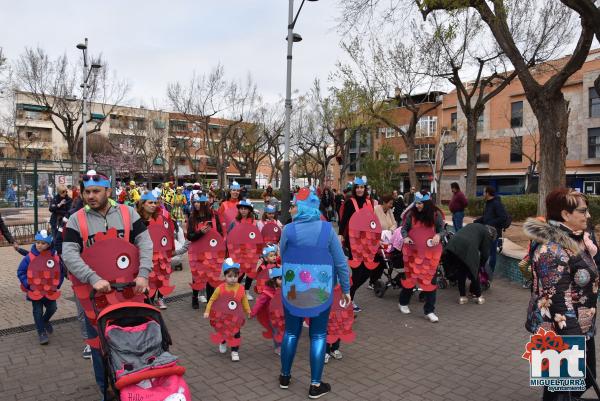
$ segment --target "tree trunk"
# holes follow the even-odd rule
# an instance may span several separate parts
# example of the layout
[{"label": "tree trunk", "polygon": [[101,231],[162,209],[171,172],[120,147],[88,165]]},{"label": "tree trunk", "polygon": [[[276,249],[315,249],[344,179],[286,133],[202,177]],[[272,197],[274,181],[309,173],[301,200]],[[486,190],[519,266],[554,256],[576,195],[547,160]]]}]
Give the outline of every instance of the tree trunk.
[{"label": "tree trunk", "polygon": [[253,189],[255,189],[257,188],[256,181],[257,172],[257,168],[256,166],[252,164],[250,167],[251,185]]},{"label": "tree trunk", "polygon": [[469,198],[475,197],[477,188],[477,156],[476,152],[477,136],[477,127],[478,115],[477,117],[474,112],[466,116],[467,118],[466,158],[466,182],[465,195]]},{"label": "tree trunk", "polygon": [[540,140],[539,182],[538,195],[538,215],[545,215],[546,211],[545,202],[546,196],[554,189],[566,186],[566,171],[567,137],[569,113],[569,102],[565,100],[562,91],[550,96],[542,91],[539,96],[529,102],[538,121]]},{"label": "tree trunk", "polygon": [[404,139],[405,144],[407,152],[408,174],[411,187],[415,187],[417,191],[420,190],[420,186],[415,169],[415,160],[414,149],[415,151],[414,135],[408,135],[408,132]]}]

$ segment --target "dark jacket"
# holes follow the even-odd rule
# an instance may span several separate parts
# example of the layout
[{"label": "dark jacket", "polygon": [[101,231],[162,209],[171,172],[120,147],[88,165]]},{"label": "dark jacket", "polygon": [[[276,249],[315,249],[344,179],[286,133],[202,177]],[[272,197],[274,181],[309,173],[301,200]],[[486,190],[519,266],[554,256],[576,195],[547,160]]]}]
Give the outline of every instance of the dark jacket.
[{"label": "dark jacket", "polygon": [[6,240],[8,242],[12,244],[13,242],[14,244],[14,239],[8,228],[0,215],[0,230],[3,236]]},{"label": "dark jacket", "polygon": [[485,263],[490,254],[490,247],[491,243],[487,227],[482,224],[473,223],[465,226],[451,237],[444,251],[451,253],[463,262],[469,269],[473,277],[477,277],[479,267]]},{"label": "dark jacket", "polygon": [[454,213],[463,211],[467,207],[468,203],[467,199],[462,191],[457,191],[457,192],[453,194],[452,198],[449,204],[449,209],[451,213]]},{"label": "dark jacket", "polygon": [[[345,246],[349,246],[348,237],[348,232],[347,227],[350,220],[355,211],[354,205],[351,198],[344,201],[342,215],[338,224],[339,228],[339,235],[344,235],[346,242]],[[355,198],[359,208],[362,208],[367,198],[366,194],[362,197]]]},{"label": "dark jacket", "polygon": [[[49,210],[52,214],[50,220],[50,224],[54,233],[58,227],[63,225],[62,219],[69,216],[69,212],[71,208],[72,202],[71,198],[67,196],[63,197],[58,194],[56,194],[53,199],[49,206]],[[63,204],[59,206],[59,204],[64,200]]]},{"label": "dark jacket", "polygon": [[496,196],[488,201],[487,200],[485,206],[483,216],[473,221],[477,223],[493,226],[497,231],[499,236],[503,229],[505,223],[508,217],[507,213],[504,206],[501,201],[500,196]]},{"label": "dark jacket", "polygon": [[[201,230],[196,230],[196,226],[201,223],[209,221],[212,221],[212,215],[211,217],[205,218],[194,222],[188,221],[187,230],[187,239],[192,242],[199,240],[204,234]],[[218,214],[214,215],[217,230],[221,235],[223,234],[222,230],[222,226],[219,219]]]},{"label": "dark jacket", "polygon": [[532,261],[533,288],[527,314],[526,329],[533,334],[541,327],[547,330],[553,330],[560,335],[585,335],[587,339],[595,336],[595,323],[599,281],[598,270],[591,256],[583,244],[583,234],[577,235],[560,223],[550,221],[549,223],[530,218],[524,225],[524,230],[533,242]]},{"label": "dark jacket", "polygon": [[394,210],[393,213],[394,217],[397,223],[397,226],[400,227],[402,222],[402,218],[401,216],[404,211],[406,207],[406,206],[402,197],[400,196],[399,196],[394,200],[393,205]]}]

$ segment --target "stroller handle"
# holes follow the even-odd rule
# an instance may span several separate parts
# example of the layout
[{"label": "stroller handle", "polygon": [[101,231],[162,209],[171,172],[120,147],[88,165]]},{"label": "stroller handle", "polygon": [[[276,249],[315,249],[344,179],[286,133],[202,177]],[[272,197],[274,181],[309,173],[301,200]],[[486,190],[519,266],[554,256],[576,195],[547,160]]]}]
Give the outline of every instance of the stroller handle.
[{"label": "stroller handle", "polygon": [[[132,288],[136,286],[136,283],[132,281],[133,282],[117,283],[110,283],[110,285],[111,289],[116,291],[121,292],[127,288]],[[97,293],[97,292],[93,287],[90,293],[90,300],[93,302]]]}]

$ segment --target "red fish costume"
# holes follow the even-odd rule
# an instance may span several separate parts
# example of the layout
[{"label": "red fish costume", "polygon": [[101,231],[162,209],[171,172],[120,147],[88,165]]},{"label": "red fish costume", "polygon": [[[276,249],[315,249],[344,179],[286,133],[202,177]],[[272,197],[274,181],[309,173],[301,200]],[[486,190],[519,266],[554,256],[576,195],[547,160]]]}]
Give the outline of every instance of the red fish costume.
[{"label": "red fish costume", "polygon": [[[116,228],[111,228],[105,233],[100,232],[95,234],[93,244],[87,247],[89,235],[88,227],[84,209],[79,210],[76,215],[84,248],[80,258],[89,266],[103,279],[113,283],[124,283],[134,281],[138,274],[140,262],[138,248],[129,242],[130,231],[131,227],[129,209],[126,205],[119,205],[123,221],[124,231],[123,238],[118,237]],[[97,293],[95,299],[96,306],[100,311],[107,306],[127,301],[144,302],[144,295],[134,295],[133,288],[127,288],[121,292],[113,291],[105,294]],[[90,297],[92,286],[87,283],[83,283],[74,276],[69,274],[74,293],[79,300],[88,318],[95,325],[96,317]]]},{"label": "red fish costume", "polygon": [[282,301],[281,288],[275,289],[270,287],[266,287],[263,294],[271,298],[268,308],[261,309],[259,313],[256,316],[258,322],[262,325],[265,330],[263,331],[262,336],[267,339],[273,339],[276,343],[281,344],[285,329],[285,323],[283,305]]},{"label": "red fish costume", "polygon": [[214,328],[216,332],[211,334],[211,341],[216,344],[220,344],[224,341],[231,347],[239,346],[242,339],[233,337],[238,333],[245,322],[245,313],[242,304],[242,299],[245,293],[244,287],[239,284],[236,292],[228,291],[225,284],[219,285],[219,296],[212,305],[209,316],[210,325]]},{"label": "red fish costume", "polygon": [[149,294],[151,298],[158,290],[161,295],[165,296],[170,294],[174,290],[175,286],[170,286],[169,279],[172,271],[171,266],[171,261],[174,248],[174,226],[170,220],[160,215],[155,219],[149,219],[148,231],[153,243],[153,270],[149,275],[148,279],[149,287]]},{"label": "red fish costume", "polygon": [[347,343],[353,342],[355,338],[355,333],[353,332],[354,314],[352,304],[343,305],[343,299],[341,286],[337,285],[334,290],[334,297],[329,316],[327,332],[327,343],[332,344],[339,340],[341,340]]},{"label": "red fish costume", "polygon": [[[216,228],[216,219],[212,218],[212,229],[207,232],[199,239],[191,243],[188,249],[188,253],[190,268],[192,275],[192,283],[189,285],[195,290],[203,290],[208,282],[213,288],[217,288],[222,282],[221,277],[221,266],[225,258],[226,248],[225,240],[219,233]],[[200,230],[205,223],[199,223],[196,229]]]},{"label": "red fish costume", "polygon": [[251,278],[255,279],[257,274],[256,267],[257,261],[261,253],[264,242],[261,234],[256,225],[248,222],[236,222],[234,228],[228,233],[227,242],[228,255],[238,263],[240,264],[240,270],[242,274],[245,274]]},{"label": "red fish costume", "polygon": [[227,232],[227,228],[234,222],[238,212],[236,204],[240,202],[237,198],[236,200],[231,200],[222,202],[219,212],[219,216],[222,226],[224,234]]},{"label": "red fish costume", "polygon": [[267,221],[262,228],[261,233],[263,240],[266,244],[271,243],[275,244],[279,242],[281,235],[282,230],[276,222],[271,221]]},{"label": "red fish costume", "polygon": [[61,273],[59,258],[57,255],[53,255],[48,249],[35,256],[31,251],[28,256],[30,261],[27,271],[27,278],[28,290],[21,285],[21,290],[27,293],[28,298],[35,301],[45,298],[52,300],[57,300],[61,293],[58,287],[60,283]]},{"label": "red fish costume", "polygon": [[424,291],[433,291],[437,288],[436,284],[432,284],[432,280],[435,276],[442,252],[442,248],[441,244],[431,247],[427,246],[427,241],[435,235],[435,230],[431,227],[427,227],[420,222],[413,219],[412,226],[409,235],[414,243],[409,245],[404,241],[403,252],[403,256],[406,278],[402,280],[402,286],[406,288],[414,288],[416,284]]},{"label": "red fish costume", "polygon": [[350,219],[348,225],[348,234],[352,256],[348,263],[352,268],[357,268],[363,263],[369,269],[374,269],[380,264],[373,260],[379,248],[382,229],[380,223],[373,210],[371,201],[367,199],[360,210],[356,199],[351,198],[355,210]]},{"label": "red fish costume", "polygon": [[263,263],[260,268],[260,271],[256,275],[256,285],[254,286],[254,290],[257,294],[261,294],[267,286],[266,284],[269,279],[269,273],[270,269],[274,268],[278,268],[281,266],[276,263]]}]

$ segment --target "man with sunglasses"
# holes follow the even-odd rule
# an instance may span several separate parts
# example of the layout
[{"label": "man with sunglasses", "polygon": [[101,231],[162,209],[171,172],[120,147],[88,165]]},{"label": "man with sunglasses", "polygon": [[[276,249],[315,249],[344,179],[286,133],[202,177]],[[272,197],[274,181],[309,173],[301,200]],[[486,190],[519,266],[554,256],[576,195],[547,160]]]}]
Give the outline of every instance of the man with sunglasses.
[{"label": "man with sunglasses", "polygon": [[[134,294],[140,294],[148,289],[148,278],[153,266],[152,258],[153,244],[145,225],[136,211],[131,207],[117,204],[114,200],[110,199],[111,191],[110,178],[91,170],[82,177],[84,189],[82,193],[86,206],[71,216],[68,221],[62,249],[62,257],[65,265],[70,273],[80,282],[87,285],[100,293],[107,293],[111,291],[111,283],[95,272],[100,271],[106,261],[99,261],[89,265],[82,259],[81,254],[85,247],[94,248],[94,236],[99,233],[104,233],[113,228],[117,230],[117,235],[123,242],[127,241],[137,247],[139,251],[139,271],[134,280],[136,285],[134,289]],[[93,365],[96,381],[101,391],[104,392],[104,368],[100,351],[92,345],[92,355]],[[86,325],[88,333],[88,342],[98,337],[98,333],[86,317]],[[115,269],[121,268],[115,265]],[[123,244],[128,247],[131,245]]]}]

